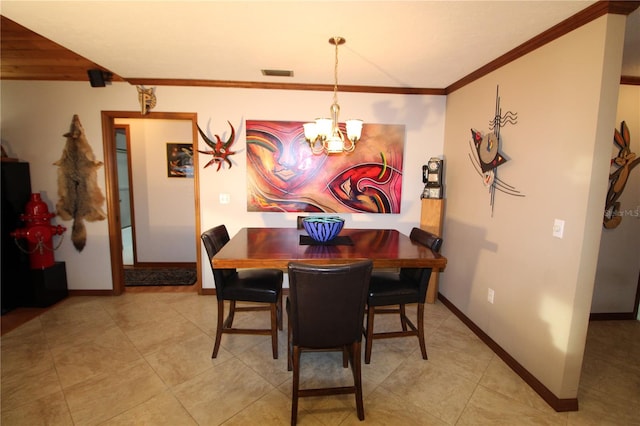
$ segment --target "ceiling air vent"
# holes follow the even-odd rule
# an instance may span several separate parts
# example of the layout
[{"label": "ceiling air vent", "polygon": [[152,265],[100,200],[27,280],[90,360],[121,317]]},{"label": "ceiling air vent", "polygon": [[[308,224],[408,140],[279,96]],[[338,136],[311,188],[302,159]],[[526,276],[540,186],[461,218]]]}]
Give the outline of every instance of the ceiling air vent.
[{"label": "ceiling air vent", "polygon": [[261,71],[264,76],[286,77],[293,77],[293,71],[291,70],[282,70],[266,69],[262,69]]}]

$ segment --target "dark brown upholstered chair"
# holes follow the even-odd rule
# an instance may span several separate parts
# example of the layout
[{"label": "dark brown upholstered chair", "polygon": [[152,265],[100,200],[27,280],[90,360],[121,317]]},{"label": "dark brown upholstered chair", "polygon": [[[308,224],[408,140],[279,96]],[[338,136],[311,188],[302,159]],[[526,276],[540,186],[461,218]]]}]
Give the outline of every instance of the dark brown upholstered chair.
[{"label": "dark brown upholstered chair", "polygon": [[[365,363],[369,365],[371,357],[372,343],[374,339],[411,336],[417,336],[421,350],[423,359],[427,359],[426,345],[424,338],[424,307],[428,284],[432,273],[432,268],[402,268],[397,272],[376,272],[372,274],[367,302],[367,316],[365,354]],[[401,323],[402,331],[374,333],[374,322],[375,314],[399,314]],[[428,248],[437,253],[439,252],[442,244],[442,239],[435,235],[418,228],[413,228],[410,234],[411,240]],[[417,328],[406,315],[405,304],[418,303],[417,318]],[[386,307],[396,305],[399,307],[386,308]]]},{"label": "dark brown upholstered chair", "polygon": [[[373,261],[365,260],[343,265],[311,265],[291,262],[289,266],[289,296],[287,300],[287,309],[289,321],[288,338],[288,368],[293,370],[292,405],[291,424],[296,425],[299,397],[304,397],[354,393],[356,401],[357,415],[360,420],[364,420],[361,374],[361,348],[364,313]],[[301,351],[319,351],[334,350],[343,352],[343,367],[347,367],[346,353],[351,364],[355,385],[340,387],[305,389],[299,389]]]},{"label": "dark brown upholstered chair", "polygon": [[[218,313],[216,335],[212,358],[216,358],[220,345],[222,333],[271,335],[272,343],[273,358],[278,359],[277,329],[282,330],[282,294],[283,272],[277,269],[249,269],[238,271],[234,269],[212,269],[216,288],[216,293],[218,304]],[[236,312],[253,311],[270,309],[271,325],[270,329],[243,329],[233,328],[233,320]],[[224,225],[220,225],[204,232],[201,236],[211,264],[211,259],[229,240],[229,235]],[[236,306],[236,302],[257,302],[269,304],[269,306]],[[228,316],[224,321],[224,301],[229,301],[230,308]]]}]

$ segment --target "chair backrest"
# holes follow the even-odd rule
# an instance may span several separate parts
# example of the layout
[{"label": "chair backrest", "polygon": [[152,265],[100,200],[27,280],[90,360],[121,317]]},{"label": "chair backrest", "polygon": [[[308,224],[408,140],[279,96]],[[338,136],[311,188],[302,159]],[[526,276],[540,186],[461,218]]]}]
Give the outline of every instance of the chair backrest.
[{"label": "chair backrest", "polygon": [[322,349],[334,348],[362,340],[364,311],[373,264],[371,260],[365,260],[343,265],[313,265],[291,262],[288,267],[289,279],[290,322],[292,329],[292,343],[304,347]]},{"label": "chair backrest", "polygon": [[235,269],[214,269],[211,263],[212,258],[219,252],[230,239],[228,232],[225,225],[219,225],[202,233],[201,238],[207,252],[214,278],[216,289],[216,294],[220,300],[223,295],[225,282],[231,277],[237,273]]},{"label": "chair backrest", "polygon": [[303,220],[308,216],[297,216],[297,229],[304,229]]},{"label": "chair backrest", "polygon": [[[432,271],[432,268],[402,268],[400,272],[401,276],[405,279],[415,281],[419,286],[419,298],[420,302],[424,303],[426,296],[428,286]],[[429,232],[416,227],[414,227],[410,234],[410,239],[430,249],[435,253],[439,253],[442,245],[442,238],[439,237]]]}]

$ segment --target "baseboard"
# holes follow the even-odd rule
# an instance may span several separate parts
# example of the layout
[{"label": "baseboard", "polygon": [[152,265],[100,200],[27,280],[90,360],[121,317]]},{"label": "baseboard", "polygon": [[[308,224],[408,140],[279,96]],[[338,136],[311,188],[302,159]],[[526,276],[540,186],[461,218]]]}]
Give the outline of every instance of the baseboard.
[{"label": "baseboard", "polygon": [[[201,288],[199,295],[216,295],[216,289],[214,288]],[[287,296],[289,293],[289,289],[287,288],[283,288],[282,292],[283,296]]]},{"label": "baseboard", "polygon": [[111,296],[115,295],[113,290],[68,290],[68,296]]},{"label": "baseboard", "polygon": [[565,399],[558,398],[535,377],[529,372],[508,353],[467,317],[454,305],[447,299],[442,294],[438,293],[438,299],[472,331],[492,350],[541,397],[557,412],[578,411],[578,402],[577,398]]},{"label": "baseboard", "polygon": [[637,320],[637,316],[634,312],[624,313],[620,313],[591,313],[589,319],[591,321],[598,321],[619,320]]},{"label": "baseboard", "polygon": [[133,265],[123,265],[124,268],[194,268],[197,266],[196,262],[138,262]]}]

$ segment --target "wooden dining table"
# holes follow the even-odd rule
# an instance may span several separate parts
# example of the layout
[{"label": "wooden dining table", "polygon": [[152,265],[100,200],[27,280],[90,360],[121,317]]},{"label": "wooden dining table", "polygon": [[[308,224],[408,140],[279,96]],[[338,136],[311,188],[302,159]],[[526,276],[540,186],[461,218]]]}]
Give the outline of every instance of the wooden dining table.
[{"label": "wooden dining table", "polygon": [[410,267],[429,268],[444,270],[448,259],[424,246],[414,242],[406,235],[394,229],[342,229],[337,238],[329,243],[322,244],[311,241],[304,229],[290,228],[243,228],[212,258],[212,267],[217,268],[276,268],[285,270],[290,262],[300,262],[314,264],[342,264],[363,259],[371,259],[375,268],[389,268]]}]

